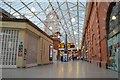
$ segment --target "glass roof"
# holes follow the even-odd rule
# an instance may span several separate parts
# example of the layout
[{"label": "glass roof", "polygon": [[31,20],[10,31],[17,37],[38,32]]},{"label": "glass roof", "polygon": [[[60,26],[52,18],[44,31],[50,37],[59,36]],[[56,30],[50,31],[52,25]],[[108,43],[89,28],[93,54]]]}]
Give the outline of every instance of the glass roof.
[{"label": "glass roof", "polygon": [[65,32],[68,36],[68,42],[73,43],[80,47],[82,38],[83,28],[85,15],[86,7],[86,2],[85,0],[81,1],[83,0],[28,0],[1,0],[0,3],[0,7],[17,18],[26,18],[33,22],[36,25],[42,30],[46,32],[49,35],[51,35],[55,33],[55,31],[57,31],[61,33],[62,35],[60,39],[61,39],[61,42],[64,42]]}]

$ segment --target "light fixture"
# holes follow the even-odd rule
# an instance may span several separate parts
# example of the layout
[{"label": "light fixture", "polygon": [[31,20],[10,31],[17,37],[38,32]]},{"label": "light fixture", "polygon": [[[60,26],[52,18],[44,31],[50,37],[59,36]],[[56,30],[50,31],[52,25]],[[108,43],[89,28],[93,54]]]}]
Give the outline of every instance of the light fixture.
[{"label": "light fixture", "polygon": [[50,25],[49,29],[52,30],[52,27]]},{"label": "light fixture", "polygon": [[15,2],[17,0],[9,0],[7,1]]},{"label": "light fixture", "polygon": [[46,12],[47,14],[51,11],[53,10],[51,8],[47,8],[49,9],[46,9]]},{"label": "light fixture", "polygon": [[84,15],[84,12],[82,12],[82,15]]},{"label": "light fixture", "polygon": [[83,50],[85,47],[86,46],[83,46]]},{"label": "light fixture", "polygon": [[71,7],[70,10],[72,10]]},{"label": "light fixture", "polygon": [[74,34],[77,34],[76,30],[75,32],[74,30]]},{"label": "light fixture", "polygon": [[71,21],[74,22],[75,22],[75,18],[72,18]]},{"label": "light fixture", "polygon": [[60,35],[58,35],[58,38],[60,38]]},{"label": "light fixture", "polygon": [[32,12],[35,12],[35,8],[33,6],[31,9]]},{"label": "light fixture", "polygon": [[117,33],[114,29],[113,32],[114,34]]},{"label": "light fixture", "polygon": [[116,16],[112,16],[112,20],[116,20]]},{"label": "light fixture", "polygon": [[49,12],[51,10],[47,9],[46,8],[46,12]]},{"label": "light fixture", "polygon": [[53,17],[53,15],[50,15],[51,20]]},{"label": "light fixture", "polygon": [[76,44],[78,44],[77,42]]},{"label": "light fixture", "polygon": [[78,46],[77,48],[77,52],[79,50]]}]

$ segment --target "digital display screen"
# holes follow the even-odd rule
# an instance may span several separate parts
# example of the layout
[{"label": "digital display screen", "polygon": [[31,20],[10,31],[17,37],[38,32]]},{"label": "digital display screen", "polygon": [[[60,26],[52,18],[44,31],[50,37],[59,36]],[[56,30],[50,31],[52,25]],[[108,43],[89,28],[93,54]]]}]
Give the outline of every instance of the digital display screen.
[{"label": "digital display screen", "polygon": [[49,60],[52,61],[53,55],[53,47],[54,46],[50,45],[49,52]]}]

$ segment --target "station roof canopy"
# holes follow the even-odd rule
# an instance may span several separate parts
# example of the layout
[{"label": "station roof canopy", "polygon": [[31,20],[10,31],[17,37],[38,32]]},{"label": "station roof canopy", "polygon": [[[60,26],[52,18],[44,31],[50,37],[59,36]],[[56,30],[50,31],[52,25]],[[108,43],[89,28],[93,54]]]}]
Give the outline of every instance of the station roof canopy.
[{"label": "station roof canopy", "polygon": [[[44,32],[45,28],[49,29],[52,34],[53,32],[53,31],[51,27],[47,26],[44,22],[48,17],[49,13],[53,13],[56,17],[58,24],[56,25],[58,25],[60,29],[59,30],[60,34],[62,34],[61,38],[60,38],[63,43],[65,39],[64,38],[66,33],[68,36],[68,41],[69,43],[73,43],[77,46],[80,46],[81,44],[83,29],[85,17],[86,5],[86,1],[84,0],[1,0],[0,3],[0,8],[3,9],[9,13],[17,18],[23,18],[28,19],[32,22],[42,30],[43,30]],[[51,20],[53,17],[54,16],[50,16]]]}]

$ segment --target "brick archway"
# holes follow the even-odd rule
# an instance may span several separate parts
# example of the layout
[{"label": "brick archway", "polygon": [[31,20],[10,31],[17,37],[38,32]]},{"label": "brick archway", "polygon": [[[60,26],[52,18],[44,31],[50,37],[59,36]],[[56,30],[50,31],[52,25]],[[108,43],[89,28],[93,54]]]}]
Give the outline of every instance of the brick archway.
[{"label": "brick archway", "polygon": [[114,46],[120,43],[119,40],[120,36],[119,38],[120,34],[120,32],[119,21],[118,23],[119,19],[119,15],[120,11],[119,13],[120,2],[112,2],[111,4],[110,2],[107,13],[106,17],[107,15],[106,20],[106,28],[107,40],[107,44],[108,48],[107,46],[108,50],[108,67],[113,70],[118,71],[118,67],[119,69],[118,64],[118,57],[119,59],[118,54],[120,52],[116,52],[119,50],[119,47]]},{"label": "brick archway", "polygon": [[109,25],[110,17],[111,13],[114,6],[115,6],[116,2],[111,2],[108,8],[106,20],[106,33],[108,38],[108,35]]}]

